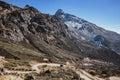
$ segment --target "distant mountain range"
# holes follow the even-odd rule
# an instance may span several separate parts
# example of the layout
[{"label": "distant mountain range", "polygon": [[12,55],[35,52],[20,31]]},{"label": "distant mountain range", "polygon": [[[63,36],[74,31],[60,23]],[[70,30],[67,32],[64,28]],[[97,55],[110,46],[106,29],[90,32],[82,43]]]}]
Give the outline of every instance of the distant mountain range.
[{"label": "distant mountain range", "polygon": [[0,55],[6,56],[4,57],[9,58],[11,58],[23,60],[24,59],[41,61],[43,58],[47,58],[52,62],[58,62],[65,63],[63,62],[74,60],[72,61],[80,60],[86,57],[104,61],[111,62],[117,65],[120,65],[120,35],[114,32],[108,31],[102,28],[101,28],[94,24],[70,14],[64,12],[63,10],[59,9],[56,13],[55,15],[46,14],[40,13],[37,9],[33,7],[28,5],[23,8],[22,8],[0,1],[0,51]]}]

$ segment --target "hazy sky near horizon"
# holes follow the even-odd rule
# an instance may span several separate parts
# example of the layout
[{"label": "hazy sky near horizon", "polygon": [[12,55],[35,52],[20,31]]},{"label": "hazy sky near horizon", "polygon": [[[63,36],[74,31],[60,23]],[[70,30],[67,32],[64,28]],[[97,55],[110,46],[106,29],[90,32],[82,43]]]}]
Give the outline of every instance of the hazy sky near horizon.
[{"label": "hazy sky near horizon", "polygon": [[3,0],[5,1],[11,4],[12,4],[16,5],[20,7],[24,7],[27,4],[32,6],[36,8],[43,13],[48,13],[53,15],[56,11],[58,9],[63,9],[64,11],[64,12],[72,14],[84,19],[95,24],[108,30],[114,31],[120,33],[120,0]]}]

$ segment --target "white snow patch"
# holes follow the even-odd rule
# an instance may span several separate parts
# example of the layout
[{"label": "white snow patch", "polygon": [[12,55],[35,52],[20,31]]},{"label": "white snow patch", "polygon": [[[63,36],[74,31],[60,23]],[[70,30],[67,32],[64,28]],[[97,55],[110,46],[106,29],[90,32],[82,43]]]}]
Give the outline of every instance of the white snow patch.
[{"label": "white snow patch", "polygon": [[78,29],[83,25],[81,24],[76,22],[70,21],[66,21],[65,24],[69,27],[76,27]]},{"label": "white snow patch", "polygon": [[61,15],[61,16],[64,20],[65,16],[65,15]]},{"label": "white snow patch", "polygon": [[83,40],[86,40],[85,37],[81,36],[82,41]]}]

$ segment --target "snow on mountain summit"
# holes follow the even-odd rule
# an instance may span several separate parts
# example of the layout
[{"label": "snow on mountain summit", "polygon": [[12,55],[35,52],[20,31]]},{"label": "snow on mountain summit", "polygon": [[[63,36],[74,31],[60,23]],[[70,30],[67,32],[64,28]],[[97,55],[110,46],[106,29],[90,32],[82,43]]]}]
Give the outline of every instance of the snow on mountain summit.
[{"label": "snow on mountain summit", "polygon": [[[61,9],[60,9],[55,13],[55,17],[56,16],[62,19],[64,22],[68,27],[71,32],[71,34],[79,40],[90,42],[90,43],[95,45],[99,47],[106,47],[106,46],[110,48],[114,49],[118,52],[120,53],[120,46],[117,44],[120,43],[120,35],[114,32],[106,30],[88,21],[73,15],[68,13],[66,13]],[[105,40],[102,39],[104,38]],[[95,39],[100,39],[98,40]]]},{"label": "snow on mountain summit", "polygon": [[[83,36],[93,32],[93,28],[90,26],[94,26],[94,27],[97,25],[92,24],[85,20],[73,15],[66,13],[61,9],[59,9],[55,14],[56,16],[62,19],[69,28],[74,36],[79,39],[84,40],[85,40],[87,39]],[[82,36],[79,34],[84,33],[84,35]],[[88,35],[87,38],[92,36]]]}]

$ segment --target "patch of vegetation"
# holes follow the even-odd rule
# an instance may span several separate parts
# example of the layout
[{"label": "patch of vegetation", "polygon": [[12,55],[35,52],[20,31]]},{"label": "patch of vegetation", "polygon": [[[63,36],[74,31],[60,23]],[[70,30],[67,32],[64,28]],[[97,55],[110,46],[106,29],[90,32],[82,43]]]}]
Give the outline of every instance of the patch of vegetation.
[{"label": "patch of vegetation", "polygon": [[25,66],[30,68],[30,66],[29,61],[21,60],[8,59],[6,60],[10,62],[4,64],[6,65],[4,67],[8,69],[10,69],[14,68],[18,66]]},{"label": "patch of vegetation", "polygon": [[26,80],[35,80],[35,79],[33,75],[27,75],[25,79]]},{"label": "patch of vegetation", "polygon": [[17,65],[13,63],[6,63],[4,67],[8,69],[11,69],[13,67],[17,67]]},{"label": "patch of vegetation", "polygon": [[[36,76],[38,80],[40,78],[38,77],[43,77],[44,79],[45,80],[47,79],[49,80],[53,80],[53,79],[57,80],[61,79],[66,80],[79,80],[79,75],[74,72],[75,71],[70,70],[58,69],[57,71],[55,70],[47,70],[43,72],[42,72],[38,75]],[[49,78],[49,79],[48,79],[48,78]]]},{"label": "patch of vegetation", "polygon": [[[0,47],[7,51],[8,53],[9,51],[9,55],[10,54],[17,57],[18,58],[22,60],[34,60],[41,61],[43,56],[42,53],[32,50],[28,48],[26,48],[23,46],[11,43],[8,43],[0,41]],[[7,57],[6,56],[6,58],[7,58]]]},{"label": "patch of vegetation", "polygon": [[115,64],[115,65],[119,65],[120,67],[120,56],[116,53],[115,52],[108,49],[94,49],[96,50],[93,49],[90,53],[89,51],[88,57],[95,59],[104,61],[109,62],[111,62]]},{"label": "patch of vegetation", "polygon": [[87,67],[88,72],[92,75],[100,75],[98,76],[103,77],[106,78],[104,77],[116,76],[120,76],[120,68],[118,67],[111,66],[103,65],[98,65],[96,64],[95,66]]}]

